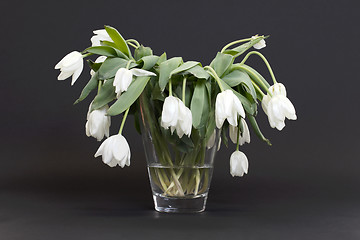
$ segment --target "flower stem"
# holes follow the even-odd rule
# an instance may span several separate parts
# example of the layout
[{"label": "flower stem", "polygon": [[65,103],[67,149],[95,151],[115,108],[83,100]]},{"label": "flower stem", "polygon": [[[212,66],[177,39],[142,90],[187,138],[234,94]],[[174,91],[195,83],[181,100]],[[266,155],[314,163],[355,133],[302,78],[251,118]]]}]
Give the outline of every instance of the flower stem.
[{"label": "flower stem", "polygon": [[84,58],[85,58],[89,56],[93,55],[93,53],[88,53],[81,56]]},{"label": "flower stem", "polygon": [[214,78],[217,82],[217,84],[218,84],[221,91],[224,91],[224,89],[220,81],[220,79],[216,72],[215,71],[211,66],[205,66],[204,69],[208,70],[208,71]]},{"label": "flower stem", "polygon": [[259,86],[252,80],[251,80],[254,87],[257,91],[257,92],[261,94],[261,97],[264,97],[265,94],[264,94]]},{"label": "flower stem", "polygon": [[183,82],[182,96],[182,100],[185,105],[185,97],[186,85],[187,77],[184,77]]},{"label": "flower stem", "polygon": [[140,44],[137,40],[133,39],[128,39],[127,38],[126,43],[134,47],[135,48],[141,47],[140,46]]},{"label": "flower stem", "polygon": [[98,83],[98,87],[97,94],[99,94],[103,81],[100,80]]},{"label": "flower stem", "polygon": [[240,124],[241,118],[239,115],[238,120],[238,125],[237,138],[236,147],[236,151],[240,150],[239,149],[239,142],[240,132],[241,128],[240,130]]},{"label": "flower stem", "polygon": [[172,82],[170,78],[169,83],[169,96],[172,96]]},{"label": "flower stem", "polygon": [[130,106],[125,112],[123,118],[120,128],[119,133],[121,136],[122,132],[127,116],[130,109]]},{"label": "flower stem", "polygon": [[131,59],[131,60],[128,61],[126,67],[126,69],[129,69],[131,63],[134,62],[135,62],[135,61]]},{"label": "flower stem", "polygon": [[244,64],[247,59],[252,55],[254,54],[259,56],[264,62],[266,65],[272,78],[274,84],[277,83],[277,82],[271,67],[269,63],[265,57],[265,56],[260,53],[261,52],[256,51],[252,51],[248,53],[244,58],[240,64],[240,65]]},{"label": "flower stem", "polygon": [[233,45],[243,42],[249,41],[253,38],[245,38],[247,39],[242,39],[234,41],[228,44],[222,48],[221,53],[222,53],[228,48]]}]

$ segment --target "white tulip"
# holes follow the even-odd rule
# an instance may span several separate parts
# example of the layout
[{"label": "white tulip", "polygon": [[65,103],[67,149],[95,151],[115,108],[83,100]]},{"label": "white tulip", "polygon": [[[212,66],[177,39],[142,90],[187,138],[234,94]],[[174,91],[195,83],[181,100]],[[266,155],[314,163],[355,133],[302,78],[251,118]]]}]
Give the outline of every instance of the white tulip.
[{"label": "white tulip", "polygon": [[243,175],[248,173],[248,160],[246,156],[243,152],[236,150],[238,151],[233,152],[230,158],[230,173],[233,177],[236,176],[242,177]]},{"label": "white tulip", "polygon": [[61,72],[58,77],[58,80],[64,80],[71,76],[72,76],[72,80],[71,85],[73,85],[80,75],[83,69],[83,57],[81,53],[77,51],[73,51],[65,56],[65,57],[56,64],[55,69],[60,69]]},{"label": "white tulip", "polygon": [[237,126],[237,119],[239,114],[242,118],[245,118],[245,113],[242,105],[240,101],[236,95],[231,91],[233,90],[228,89],[218,94],[216,98],[215,109],[215,116],[216,124],[217,128],[221,128],[226,118],[228,120],[229,124],[233,126]]},{"label": "white tulip", "polygon": [[[250,134],[248,126],[246,122],[243,118],[241,118],[241,122],[243,126],[243,132],[240,133],[239,138],[239,144],[242,145],[246,142],[246,143],[250,143]],[[238,127],[235,127],[231,125],[229,125],[229,134],[230,138],[235,145],[237,143],[237,139]]]},{"label": "white tulip", "polygon": [[129,146],[126,140],[121,134],[117,134],[112,136],[108,138],[101,144],[99,148],[95,154],[95,157],[102,155],[102,158],[103,162],[111,167],[116,167],[114,166],[118,165],[123,168],[125,165],[128,166],[130,165],[130,159],[131,155]]},{"label": "white tulip", "polygon": [[129,69],[131,70],[124,68],[120,68],[116,73],[114,78],[113,85],[115,88],[115,92],[117,93],[117,97],[119,97],[122,92],[127,91],[127,90],[131,83],[133,78],[133,75],[138,76],[156,76],[156,74],[152,72],[141,69],[135,68]]},{"label": "white tulip", "polygon": [[293,120],[297,120],[296,112],[294,107],[290,100],[286,96],[286,89],[284,85],[280,83],[277,83],[269,88],[269,92],[273,95],[270,97],[269,93],[263,97],[262,103],[262,107],[267,116],[271,127],[276,128],[281,131],[285,126],[285,118]]},{"label": "white tulip", "polygon": [[109,130],[111,123],[111,118],[110,116],[106,116],[107,111],[109,107],[106,105],[103,107],[99,109],[91,111],[91,108],[92,102],[89,107],[89,110],[87,116],[87,121],[85,126],[86,130],[86,134],[89,138],[91,136],[95,138],[99,141],[100,141],[105,137],[103,136],[109,137]]},{"label": "white tulip", "polygon": [[161,119],[161,126],[165,129],[169,129],[170,126],[171,130],[172,134],[177,125],[179,112],[179,102],[177,98],[172,96],[167,96],[169,97],[166,97],[164,102],[163,107]]},{"label": "white tulip", "polygon": [[101,42],[99,41],[108,41],[113,42],[111,38],[108,34],[105,29],[99,29],[101,30],[96,30],[92,32],[95,34],[91,39],[92,45],[92,47],[97,46],[101,46]]},{"label": "white tulip", "polygon": [[[100,63],[104,62],[107,58],[106,56],[99,56],[95,61],[95,63]],[[95,73],[95,71],[91,69],[90,71],[90,75],[93,76]]]},{"label": "white tulip", "polygon": [[[254,48],[259,50],[260,49],[264,48],[265,46],[266,48],[266,43],[264,39],[261,40],[257,43],[253,45]],[[252,39],[254,39],[258,38],[258,36],[252,36]]]},{"label": "white tulip", "polygon": [[179,99],[177,97],[179,110],[177,125],[176,126],[176,130],[179,137],[181,139],[184,134],[186,135],[189,137],[190,137],[192,128],[192,114],[190,109],[186,107],[184,103]]}]

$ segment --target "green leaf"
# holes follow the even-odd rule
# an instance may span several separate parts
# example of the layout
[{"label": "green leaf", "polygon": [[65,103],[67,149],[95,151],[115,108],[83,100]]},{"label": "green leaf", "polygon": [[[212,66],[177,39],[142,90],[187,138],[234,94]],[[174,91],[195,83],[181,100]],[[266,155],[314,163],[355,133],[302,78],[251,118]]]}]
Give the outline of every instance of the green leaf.
[{"label": "green leaf", "polygon": [[116,49],[117,47],[115,43],[111,41],[107,41],[103,40],[105,41],[100,41],[101,45],[104,46],[108,46],[112,47]]},{"label": "green leaf", "polygon": [[108,111],[108,115],[113,116],[120,114],[130,107],[133,104],[143,91],[150,78],[151,77],[137,77],[131,84],[126,92],[122,93],[116,102],[110,107]]},{"label": "green leaf", "polygon": [[92,104],[91,110],[95,110],[100,108],[104,106],[116,98],[115,88],[113,87],[113,83],[114,79],[113,78],[104,82],[104,83],[100,89],[99,93],[97,95],[94,99],[93,103]]},{"label": "green leaf", "polygon": [[205,138],[205,142],[207,143],[209,139],[212,135],[214,131],[216,126],[215,117],[215,113],[214,109],[210,109],[212,110],[210,111],[208,120],[206,130]]},{"label": "green leaf", "polygon": [[234,60],[232,55],[231,57],[231,55],[218,52],[217,55],[211,63],[210,65],[215,71],[219,77],[221,77],[231,65],[233,62]]},{"label": "green leaf", "polygon": [[159,58],[160,57],[152,55],[150,56],[145,56],[138,60],[137,62],[138,64],[143,63],[142,69],[147,70],[149,70],[158,62]]},{"label": "green leaf", "polygon": [[245,97],[233,89],[226,83],[221,79],[219,79],[224,89],[225,90],[229,89],[232,90],[234,94],[238,97],[242,104],[246,112],[247,112],[252,115],[254,115],[256,112],[256,103],[252,103]]},{"label": "green leaf", "polygon": [[[103,63],[99,69],[99,79],[101,80],[105,80],[114,77],[118,69],[123,68],[125,68],[128,62],[127,60],[120,58],[107,58]],[[130,68],[137,66],[138,65],[132,62],[130,65]]]},{"label": "green leaf", "polygon": [[93,47],[90,47],[85,50],[86,51],[90,53],[101,55],[109,57],[118,57],[126,59],[128,59],[128,58],[125,54],[114,48],[109,46],[97,46]]},{"label": "green leaf", "polygon": [[95,72],[95,73],[91,78],[87,84],[83,89],[81,93],[79,98],[73,103],[76,104],[85,99],[89,94],[92,90],[96,89],[96,88],[98,85],[98,72]]},{"label": "green leaf", "polygon": [[149,47],[145,47],[142,45],[134,51],[134,57],[136,61],[137,61],[146,56],[154,55],[153,54],[153,52],[151,48]]},{"label": "green leaf", "polygon": [[193,61],[189,61],[187,62],[186,62],[181,65],[175,69],[170,73],[170,78],[173,75],[180,73],[189,69],[195,66],[200,64],[199,62]]},{"label": "green leaf", "polygon": [[115,28],[109,26],[105,26],[105,29],[115,44],[117,48],[118,49],[122,52],[129,57],[131,57],[131,53],[129,48],[125,40]]},{"label": "green leaf", "polygon": [[208,95],[204,80],[198,80],[196,84],[191,102],[190,109],[191,109],[193,124],[194,128],[198,129],[205,126],[208,119],[209,113],[209,102]]},{"label": "green leaf", "polygon": [[165,51],[159,58],[159,59],[157,63],[159,65],[163,62],[167,60],[167,56]]},{"label": "green leaf", "polygon": [[252,127],[255,132],[255,133],[260,139],[264,141],[270,146],[272,145],[269,139],[265,138],[265,137],[260,130],[260,129],[256,121],[255,117],[249,114],[247,114],[249,121]]},{"label": "green leaf", "polygon": [[182,62],[182,58],[180,57],[175,57],[161,63],[159,67],[160,69],[159,81],[159,85],[161,90],[164,91],[164,90],[166,86],[169,81],[171,74],[171,72],[179,66]]},{"label": "green leaf", "polygon": [[92,61],[89,59],[88,58],[87,62],[91,69],[95,71],[96,73],[102,64],[102,62],[100,63],[96,63]]},{"label": "green leaf", "polygon": [[251,95],[255,102],[257,97],[255,89],[248,74],[245,72],[238,70],[234,70],[222,78],[222,80],[226,82],[231,88],[240,84],[246,88],[247,90]]},{"label": "green leaf", "polygon": [[225,53],[235,56],[235,55],[238,56],[244,53],[245,52],[254,45],[259,42],[263,39],[265,39],[269,37],[270,36],[260,36],[259,38],[250,40],[250,41],[232,49],[228,50],[225,51]]},{"label": "green leaf", "polygon": [[184,75],[189,74],[193,75],[194,76],[199,79],[207,79],[211,76],[203,69],[204,68],[198,65],[195,66],[187,70],[184,74]]}]

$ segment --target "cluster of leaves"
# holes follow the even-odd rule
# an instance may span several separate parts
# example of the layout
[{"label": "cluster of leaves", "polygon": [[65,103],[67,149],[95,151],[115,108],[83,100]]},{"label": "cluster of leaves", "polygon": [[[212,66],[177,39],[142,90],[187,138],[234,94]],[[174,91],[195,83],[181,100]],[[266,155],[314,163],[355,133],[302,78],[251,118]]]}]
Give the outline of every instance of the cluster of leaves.
[{"label": "cluster of leaves", "polygon": [[[126,41],[116,29],[106,25],[105,29],[113,41],[102,41],[102,46],[87,48],[84,52],[108,57],[103,63],[98,63],[88,60],[89,66],[95,73],[84,88],[75,103],[82,101],[94,90],[99,89],[93,101],[92,109],[97,109],[111,103],[108,114],[115,117],[131,107],[130,113],[135,115],[135,126],[139,132],[139,97],[144,91],[148,101],[152,102],[154,119],[160,119],[163,101],[169,94],[169,81],[171,81],[174,96],[182,99],[183,81],[186,77],[185,105],[190,108],[193,119],[193,130],[190,138],[185,136],[180,139],[174,133],[173,142],[183,153],[195,147],[198,139],[208,139],[215,130],[215,98],[220,91],[218,84],[215,80],[215,76],[204,68],[200,62],[192,61],[185,61],[180,57],[167,58],[166,53],[159,56],[154,55],[152,49],[141,45],[135,49],[133,57]],[[224,89],[231,89],[240,100],[245,110],[250,123],[258,136],[263,140],[268,142],[261,132],[255,120],[258,102],[262,97],[253,86],[252,82],[257,83],[261,82],[267,86],[270,86],[261,75],[251,67],[244,64],[234,64],[235,59],[265,37],[259,37],[237,47],[216,55],[210,65],[215,71]],[[156,73],[157,77],[138,77],[132,82],[127,91],[122,93],[117,99],[113,83],[116,72],[121,68],[127,67],[131,68],[136,67]],[[227,144],[227,138],[223,133],[223,142]],[[228,126],[224,125],[225,131]],[[158,121],[154,124],[159,125]]]}]

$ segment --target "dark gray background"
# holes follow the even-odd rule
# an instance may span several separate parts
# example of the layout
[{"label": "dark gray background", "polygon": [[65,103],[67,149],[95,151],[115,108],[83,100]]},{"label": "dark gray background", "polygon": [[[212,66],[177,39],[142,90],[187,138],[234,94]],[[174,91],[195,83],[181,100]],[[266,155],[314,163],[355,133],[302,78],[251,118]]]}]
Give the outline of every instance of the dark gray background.
[{"label": "dark gray background", "polygon": [[[0,239],[133,239],[187,238],[287,239],[360,239],[359,152],[359,101],[357,95],[359,85],[359,22],[357,1],[158,1],[118,1],[2,1],[0,21],[1,31],[1,113],[0,210]],[[111,169],[93,156],[99,145],[95,140],[86,137],[84,128],[89,101],[72,106],[89,77],[87,67],[74,86],[70,88],[70,80],[60,82],[56,80],[58,73],[53,68],[64,55],[73,50],[82,50],[90,45],[92,30],[101,28],[105,24],[115,26],[125,38],[135,38],[159,55],[165,50],[169,56],[181,56],[186,60],[197,60],[206,65],[227,42],[257,34],[272,35],[267,41],[267,47],[261,50],[271,63],[278,81],[286,85],[289,97],[297,110],[298,121],[287,121],[284,130],[280,132],[270,128],[265,115],[260,110],[259,119],[263,132],[272,140],[273,146],[269,147],[252,135],[252,143],[241,148],[249,157],[249,174],[242,178],[232,178],[229,173],[229,157],[235,146],[221,149],[216,158],[215,170],[206,212],[198,215],[167,215],[154,212],[147,176],[145,159],[140,136],[135,132],[131,119],[127,122],[125,133],[132,150],[131,167]],[[269,75],[261,61],[255,57],[248,61],[269,79]],[[119,128],[121,117],[112,119],[113,134]]]}]

